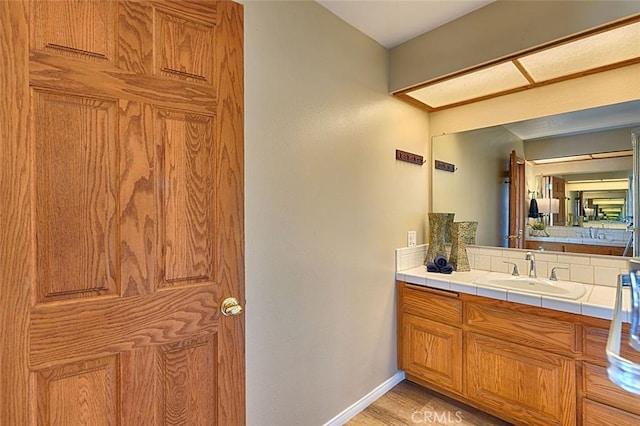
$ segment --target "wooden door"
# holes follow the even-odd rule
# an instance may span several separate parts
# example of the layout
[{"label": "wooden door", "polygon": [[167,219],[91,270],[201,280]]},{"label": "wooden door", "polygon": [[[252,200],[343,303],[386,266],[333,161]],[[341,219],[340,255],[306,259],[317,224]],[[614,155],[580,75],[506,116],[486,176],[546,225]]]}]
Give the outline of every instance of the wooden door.
[{"label": "wooden door", "polygon": [[507,237],[510,248],[524,248],[524,235],[525,219],[526,215],[525,210],[526,205],[525,200],[525,160],[517,156],[515,151],[512,151],[510,157],[509,182],[509,234]]},{"label": "wooden door", "polygon": [[243,36],[242,7],[232,2],[138,1],[0,1],[0,230],[0,368],[0,424],[5,425],[238,425],[244,423],[244,316],[222,316],[220,302],[231,295],[244,302],[243,217]]},{"label": "wooden door", "polygon": [[567,198],[565,193],[565,189],[566,181],[562,178],[556,177],[552,177],[552,185],[553,189],[552,191],[551,198],[555,198],[559,200],[558,213],[554,213],[552,219],[553,225],[558,226],[567,226],[567,221],[566,202]]}]

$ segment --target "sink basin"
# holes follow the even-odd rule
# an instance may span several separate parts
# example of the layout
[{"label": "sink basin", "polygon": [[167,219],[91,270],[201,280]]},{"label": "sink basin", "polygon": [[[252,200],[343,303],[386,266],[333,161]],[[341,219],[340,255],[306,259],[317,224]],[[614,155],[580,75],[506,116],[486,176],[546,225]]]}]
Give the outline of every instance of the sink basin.
[{"label": "sink basin", "polygon": [[515,290],[523,292],[550,296],[555,297],[575,300],[585,295],[586,291],[585,286],[579,283],[563,281],[553,281],[542,278],[532,278],[525,276],[510,276],[505,274],[492,272],[481,276],[474,281],[477,284],[493,287]]}]

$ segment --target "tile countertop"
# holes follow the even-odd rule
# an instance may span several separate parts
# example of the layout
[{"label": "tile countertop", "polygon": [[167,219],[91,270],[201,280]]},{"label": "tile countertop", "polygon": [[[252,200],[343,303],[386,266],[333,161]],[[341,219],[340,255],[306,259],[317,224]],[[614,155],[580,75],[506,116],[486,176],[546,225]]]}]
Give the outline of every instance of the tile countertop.
[{"label": "tile countertop", "polygon": [[[416,267],[396,272],[396,279],[409,283],[422,286],[508,301],[593,317],[612,320],[616,294],[616,287],[601,286],[597,285],[584,284],[586,291],[584,296],[576,300],[562,299],[549,296],[485,286],[473,283],[476,279],[489,272],[482,270],[472,270],[468,272],[454,272],[450,274],[431,273],[426,271],[425,267],[423,265]],[[623,294],[623,314],[621,319],[625,322],[629,322],[629,314],[631,303],[630,290],[625,287]],[[505,277],[511,277],[505,273]]]}]

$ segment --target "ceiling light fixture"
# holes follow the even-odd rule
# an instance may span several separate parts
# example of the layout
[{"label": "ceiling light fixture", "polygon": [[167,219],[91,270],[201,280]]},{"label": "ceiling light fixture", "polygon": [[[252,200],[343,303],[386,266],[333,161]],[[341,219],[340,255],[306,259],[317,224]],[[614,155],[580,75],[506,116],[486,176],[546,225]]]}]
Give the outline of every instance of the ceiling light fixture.
[{"label": "ceiling light fixture", "polygon": [[633,155],[633,151],[613,151],[615,152],[600,153],[596,153],[572,156],[550,158],[544,159],[528,160],[534,165],[550,164],[555,163],[576,161],[593,160],[597,160],[615,158],[627,157]]},{"label": "ceiling light fixture", "polygon": [[591,155],[586,154],[584,155],[578,155],[574,156],[560,157],[544,159],[531,160],[530,162],[535,165],[548,164],[564,162],[578,161],[591,160]]},{"label": "ceiling light fixture", "polygon": [[640,17],[636,17],[554,42],[528,51],[468,70],[430,81],[393,94],[428,111],[436,111],[532,88],[539,86],[625,66],[640,63]]}]

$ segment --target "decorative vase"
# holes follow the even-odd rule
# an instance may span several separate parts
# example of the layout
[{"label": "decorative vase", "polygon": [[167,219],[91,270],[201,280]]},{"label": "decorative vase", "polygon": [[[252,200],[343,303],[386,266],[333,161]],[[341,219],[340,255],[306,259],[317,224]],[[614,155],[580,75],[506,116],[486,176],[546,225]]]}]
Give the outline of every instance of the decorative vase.
[{"label": "decorative vase", "polygon": [[448,261],[453,265],[455,271],[462,272],[471,270],[466,249],[466,241],[469,237],[470,230],[473,228],[472,222],[454,222],[452,225],[452,232],[451,239],[452,237],[451,253]]},{"label": "decorative vase", "polygon": [[451,229],[451,225],[455,215],[454,213],[428,213],[428,220],[430,228],[429,243],[427,253],[424,262],[425,266],[428,262],[433,262],[436,257],[440,255],[447,257],[445,242],[448,238],[447,231]]},{"label": "decorative vase", "polygon": [[470,245],[476,245],[476,234],[477,232],[478,222],[474,221],[469,221],[471,222],[465,222],[469,224],[469,225],[465,234],[465,243],[467,246]]}]

